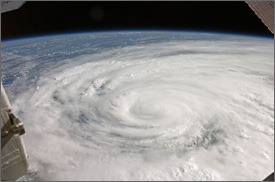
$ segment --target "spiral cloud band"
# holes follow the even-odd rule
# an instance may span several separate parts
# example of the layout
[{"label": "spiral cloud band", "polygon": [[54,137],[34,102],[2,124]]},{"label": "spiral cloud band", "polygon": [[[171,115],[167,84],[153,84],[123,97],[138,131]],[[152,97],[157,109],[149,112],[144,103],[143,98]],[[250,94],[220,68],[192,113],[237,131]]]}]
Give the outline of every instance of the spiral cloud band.
[{"label": "spiral cloud band", "polygon": [[[90,41],[85,53],[76,54],[84,48],[75,44],[73,51],[65,53],[68,57],[51,64],[43,63],[36,76],[30,71],[6,86],[11,94],[13,109],[20,119],[24,122],[27,132],[24,138],[30,161],[29,173],[22,179],[35,180],[261,180],[272,172],[274,157],[274,57],[274,48],[272,39],[233,35],[177,33],[168,40],[159,39],[166,33],[142,33],[137,41],[132,37],[136,33],[123,33],[124,39],[115,43],[117,33],[110,34],[113,40],[104,40],[100,43],[96,34],[86,39]],[[16,53],[3,43],[3,65],[8,65],[12,62],[6,59],[12,54],[16,59],[20,58],[25,61],[26,70],[33,68],[40,57],[35,55],[29,58]],[[90,48],[95,52],[88,52],[89,46],[93,43],[97,45],[111,45],[106,48]],[[65,38],[49,37],[49,41],[61,41],[65,42]],[[135,43],[121,45],[129,40]],[[81,34],[76,39],[89,34]],[[57,45],[56,55],[60,51]],[[29,43],[30,50],[34,43]],[[176,39],[180,35],[185,37]],[[43,45],[39,42],[38,47]],[[16,87],[21,89],[16,91]]]}]

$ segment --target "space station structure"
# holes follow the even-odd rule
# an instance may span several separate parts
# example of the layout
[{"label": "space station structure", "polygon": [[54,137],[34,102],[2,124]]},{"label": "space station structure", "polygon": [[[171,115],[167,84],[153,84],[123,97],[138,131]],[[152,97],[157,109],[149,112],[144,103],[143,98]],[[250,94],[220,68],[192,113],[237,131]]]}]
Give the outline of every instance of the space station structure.
[{"label": "space station structure", "polygon": [[[1,181],[12,181],[16,180],[22,176],[26,174],[29,165],[28,158],[24,144],[22,136],[25,132],[23,124],[12,112],[11,105],[4,88],[1,79]],[[1,13],[8,12],[19,8],[25,3],[22,1],[1,1]]]},{"label": "space station structure", "polygon": [[246,2],[248,5],[255,13],[261,20],[264,25],[266,25],[266,26],[269,30],[271,32],[274,34],[274,1],[246,1]]},{"label": "space station structure", "polygon": [[11,110],[11,106],[6,93],[3,86],[1,81],[1,180],[15,180],[22,176],[27,172],[28,166],[28,159],[24,145],[23,140],[21,136],[25,133],[25,128],[24,130],[23,124],[19,119],[15,117]]}]

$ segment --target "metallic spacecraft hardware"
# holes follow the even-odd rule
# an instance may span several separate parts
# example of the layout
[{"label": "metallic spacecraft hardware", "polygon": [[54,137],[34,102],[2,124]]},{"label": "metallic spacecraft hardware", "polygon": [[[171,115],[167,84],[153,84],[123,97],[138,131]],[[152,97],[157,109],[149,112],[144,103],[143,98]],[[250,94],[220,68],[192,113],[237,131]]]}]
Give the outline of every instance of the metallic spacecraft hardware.
[{"label": "metallic spacecraft hardware", "polygon": [[24,127],[22,122],[17,118],[14,115],[11,111],[11,106],[3,86],[1,82],[1,180],[15,180],[22,176],[27,172],[28,166],[28,159],[24,145],[21,135],[25,133]]},{"label": "metallic spacecraft hardware", "polygon": [[274,181],[274,172],[271,174],[262,181]]},{"label": "metallic spacecraft hardware", "polygon": [[26,2],[24,1],[1,1],[1,13],[3,13],[18,9]]},{"label": "metallic spacecraft hardware", "polygon": [[[23,141],[22,136],[25,132],[22,122],[17,118],[15,116],[12,112],[10,103],[1,81],[1,180],[13,181],[24,175],[27,171],[29,165],[28,163],[28,159]],[[1,1],[1,13],[8,12],[20,8],[24,3],[24,1]]]},{"label": "metallic spacecraft hardware", "polygon": [[246,1],[246,2],[248,5],[255,13],[268,28],[274,35],[274,1]]}]

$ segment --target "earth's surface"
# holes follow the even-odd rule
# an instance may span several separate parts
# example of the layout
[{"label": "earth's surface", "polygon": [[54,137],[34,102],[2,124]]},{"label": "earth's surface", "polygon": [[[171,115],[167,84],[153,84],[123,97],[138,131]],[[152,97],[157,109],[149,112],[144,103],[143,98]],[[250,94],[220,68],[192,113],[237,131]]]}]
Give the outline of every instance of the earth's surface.
[{"label": "earth's surface", "polygon": [[3,41],[1,45],[1,61],[3,83],[11,101],[13,111],[25,125],[26,131],[24,139],[30,162],[29,172],[20,180],[173,180],[261,180],[270,174],[274,169],[274,40],[270,38],[211,33],[187,32],[105,32],[97,33],[69,34]]}]

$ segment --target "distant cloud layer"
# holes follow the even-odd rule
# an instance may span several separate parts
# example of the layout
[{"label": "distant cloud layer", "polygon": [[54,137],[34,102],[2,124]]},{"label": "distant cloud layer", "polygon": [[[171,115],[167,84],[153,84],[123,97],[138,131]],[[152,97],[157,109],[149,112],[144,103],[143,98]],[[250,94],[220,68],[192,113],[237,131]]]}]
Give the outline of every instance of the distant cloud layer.
[{"label": "distant cloud layer", "polygon": [[[49,37],[43,41],[44,48],[56,49],[48,54],[49,65],[45,58],[37,54],[25,55],[17,53],[11,47],[12,43],[3,43],[2,55],[4,68],[16,69],[14,60],[22,58],[23,66],[19,70],[26,70],[12,83],[6,84],[11,96],[14,111],[24,123],[27,131],[24,138],[30,161],[29,173],[24,179],[53,180],[262,180],[273,171],[274,151],[274,43],[272,39],[230,35],[178,33],[147,33],[141,34],[135,44],[134,33],[122,34],[114,33],[107,34],[110,39],[103,39],[104,34],[95,34],[87,39],[85,52],[81,41],[74,45],[71,54],[67,54],[59,60],[56,55],[65,50],[60,44],[50,46],[54,39],[65,45],[71,40],[64,36],[61,41],[56,37]],[[13,80],[7,70],[3,72],[4,78]],[[79,34],[73,38],[81,40],[84,35]],[[30,41],[27,46],[31,47],[35,43]],[[43,58],[45,62],[38,63]],[[46,66],[35,67],[39,64]],[[53,62],[58,59],[58,64]],[[164,39],[160,39],[165,34]]]}]

